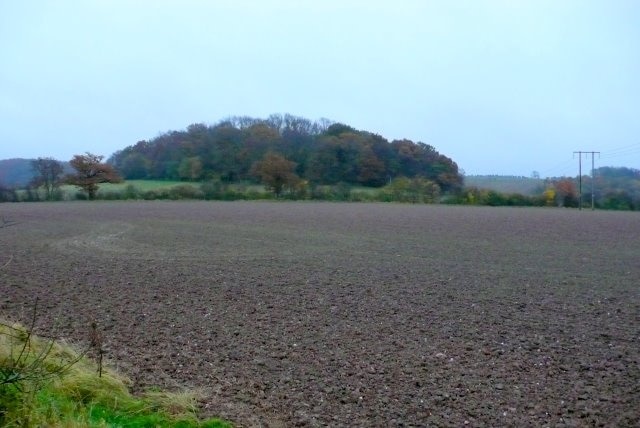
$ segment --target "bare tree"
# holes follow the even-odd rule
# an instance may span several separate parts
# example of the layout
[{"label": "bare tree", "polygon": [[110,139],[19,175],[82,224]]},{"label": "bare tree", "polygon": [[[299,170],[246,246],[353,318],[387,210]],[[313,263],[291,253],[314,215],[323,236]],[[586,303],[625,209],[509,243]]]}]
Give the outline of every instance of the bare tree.
[{"label": "bare tree", "polygon": [[54,197],[54,191],[59,187],[62,182],[61,179],[64,169],[60,162],[52,158],[44,158],[40,157],[32,161],[32,168],[36,174],[30,184],[35,188],[44,187],[47,200],[52,200]]}]

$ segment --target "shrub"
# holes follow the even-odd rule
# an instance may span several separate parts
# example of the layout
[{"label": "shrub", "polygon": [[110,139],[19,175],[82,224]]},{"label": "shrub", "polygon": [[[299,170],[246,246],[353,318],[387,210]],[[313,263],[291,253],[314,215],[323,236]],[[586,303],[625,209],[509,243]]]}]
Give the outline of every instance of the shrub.
[{"label": "shrub", "polygon": [[204,199],[209,200],[214,200],[221,199],[223,194],[227,189],[228,185],[224,184],[218,180],[204,182],[200,186],[200,191],[202,192]]},{"label": "shrub", "polygon": [[349,201],[351,197],[351,187],[348,183],[341,182],[331,187],[332,200],[341,201]]},{"label": "shrub", "polygon": [[158,200],[169,199],[169,193],[167,189],[159,189],[155,190],[150,190],[146,191],[141,194],[141,197],[146,200]]},{"label": "shrub", "polygon": [[185,184],[172,187],[168,191],[170,199],[176,200],[181,199],[201,199],[204,197],[204,193],[199,189],[191,185]]},{"label": "shrub", "polygon": [[6,188],[1,186],[0,187],[0,202],[17,202],[19,198],[17,193],[15,189]]},{"label": "shrub", "polygon": [[138,192],[134,185],[130,184],[128,184],[125,188],[122,194],[122,198],[128,200],[133,199],[137,199],[138,197]]},{"label": "shrub", "polygon": [[379,196],[380,200],[388,202],[432,203],[438,202],[440,195],[440,188],[438,184],[433,181],[420,177],[416,177],[411,179],[404,177],[398,177],[379,191]]},{"label": "shrub", "polygon": [[350,195],[350,200],[354,202],[370,202],[374,201],[378,199],[377,194],[373,194],[365,191],[352,191]]},{"label": "shrub", "polygon": [[619,210],[634,210],[637,208],[634,203],[632,196],[628,193],[624,191],[619,191],[615,192],[610,192],[606,194],[599,205],[602,209]]},{"label": "shrub", "polygon": [[99,199],[108,200],[117,200],[122,199],[122,194],[119,192],[114,191],[110,191],[108,192],[102,192],[97,194],[97,198]]}]

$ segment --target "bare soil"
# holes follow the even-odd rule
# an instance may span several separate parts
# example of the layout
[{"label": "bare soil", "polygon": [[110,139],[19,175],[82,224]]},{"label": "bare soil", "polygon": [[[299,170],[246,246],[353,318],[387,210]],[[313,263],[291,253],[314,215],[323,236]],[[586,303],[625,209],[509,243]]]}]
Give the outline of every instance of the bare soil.
[{"label": "bare soil", "polygon": [[152,202],[38,203],[0,205],[0,217],[18,222],[0,232],[0,317],[26,322],[37,297],[39,331],[86,344],[90,322],[95,320],[104,337],[110,363],[130,377],[136,391],[155,386],[172,389],[193,388],[203,391],[202,413],[227,418],[242,426],[640,426],[640,215],[636,213],[541,209],[355,204],[244,202]]}]

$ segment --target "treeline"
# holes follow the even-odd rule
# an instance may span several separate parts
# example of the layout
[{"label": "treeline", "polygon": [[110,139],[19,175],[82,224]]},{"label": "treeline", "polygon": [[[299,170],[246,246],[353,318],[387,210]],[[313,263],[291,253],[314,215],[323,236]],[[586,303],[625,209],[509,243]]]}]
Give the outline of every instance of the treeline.
[{"label": "treeline", "polygon": [[[217,180],[204,181],[200,183],[186,183],[145,190],[132,183],[125,183],[118,189],[101,190],[94,195],[94,199],[111,200],[183,200],[190,199],[213,200],[270,200],[274,199],[373,202],[436,203],[489,206],[528,206],[577,208],[579,204],[578,180],[574,178],[560,178],[541,180],[542,184],[536,193],[531,195],[478,188],[473,186],[465,187],[458,192],[442,195],[438,186],[432,181],[419,177],[411,179],[400,177],[379,188],[352,187],[346,183],[300,186],[278,196],[267,187],[237,183],[228,183]],[[620,210],[640,210],[640,171],[634,169],[605,167],[597,170],[594,195],[595,207],[599,209]],[[55,187],[48,191],[45,184],[20,190],[0,187],[0,202],[20,202],[52,200],[90,199],[90,194],[83,190],[72,192]],[[591,178],[584,176],[583,181],[582,207],[591,207]]]},{"label": "treeline", "polygon": [[579,178],[552,178],[541,180],[537,190],[534,195],[525,195],[513,192],[502,192],[495,189],[488,189],[475,186],[467,186],[461,191],[449,198],[447,202],[472,205],[505,206],[553,206],[575,208],[581,206],[590,207],[593,198],[594,207],[599,209],[620,210],[640,210],[640,170],[622,167],[602,167],[595,170],[594,179],[590,176],[582,176],[582,196],[580,196],[580,189]]},{"label": "treeline", "polygon": [[[218,181],[210,181],[199,183],[187,183],[169,187],[150,190],[140,190],[130,184],[120,191],[107,191],[99,193],[95,199],[112,200],[191,200],[195,199],[231,201],[242,200],[272,200],[276,199],[356,202],[396,202],[419,203],[436,203],[440,201],[440,195],[439,188],[431,181],[420,178],[411,179],[403,178],[397,178],[387,185],[377,189],[358,187],[354,188],[344,183],[333,185],[323,185],[304,187],[295,192],[288,192],[278,196],[271,190],[243,184],[231,184]],[[83,193],[78,193],[75,198],[82,199],[87,199]]]},{"label": "treeline", "polygon": [[[594,193],[595,200],[601,208],[627,210],[640,210],[640,170],[636,169],[620,167],[601,167],[595,170]],[[583,183],[583,190],[587,188],[587,194],[590,195],[590,182],[591,178],[587,176],[586,183]]]},{"label": "treeline", "polygon": [[[455,162],[436,151],[434,147],[423,143],[406,140],[389,141],[378,135],[326,120],[314,121],[291,115],[274,114],[265,119],[246,117],[232,117],[213,125],[193,124],[183,131],[171,131],[148,141],[141,141],[116,153],[108,160],[125,179],[143,179],[197,181],[219,181],[223,183],[252,182],[264,182],[264,170],[256,167],[261,162],[268,162],[272,170],[274,162],[286,169],[285,173],[311,185],[337,185],[341,183],[356,186],[381,187],[400,177],[411,179],[419,177],[437,184],[441,192],[448,193],[462,188],[463,179]],[[289,183],[292,190],[301,183]]]}]

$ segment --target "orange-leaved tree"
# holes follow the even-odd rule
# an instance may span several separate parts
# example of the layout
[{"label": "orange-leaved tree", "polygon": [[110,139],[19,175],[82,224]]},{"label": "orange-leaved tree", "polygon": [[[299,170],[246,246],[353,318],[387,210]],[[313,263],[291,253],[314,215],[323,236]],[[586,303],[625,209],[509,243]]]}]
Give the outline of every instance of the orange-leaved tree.
[{"label": "orange-leaved tree", "polygon": [[101,162],[104,156],[96,155],[87,152],[83,155],[75,155],[69,163],[75,169],[75,173],[67,175],[66,182],[80,188],[87,193],[89,200],[94,199],[99,188],[98,184],[103,183],[118,183],[123,181],[112,165]]},{"label": "orange-leaved tree", "polygon": [[300,181],[299,177],[295,172],[296,163],[288,160],[281,155],[271,152],[266,154],[262,160],[254,163],[251,170],[252,175],[258,177],[265,186],[274,193],[276,197],[280,196],[285,189],[293,190]]},{"label": "orange-leaved tree", "polygon": [[574,181],[570,179],[565,178],[558,180],[555,184],[555,188],[557,201],[559,206],[570,207],[578,207],[579,203],[579,197],[577,189]]}]

